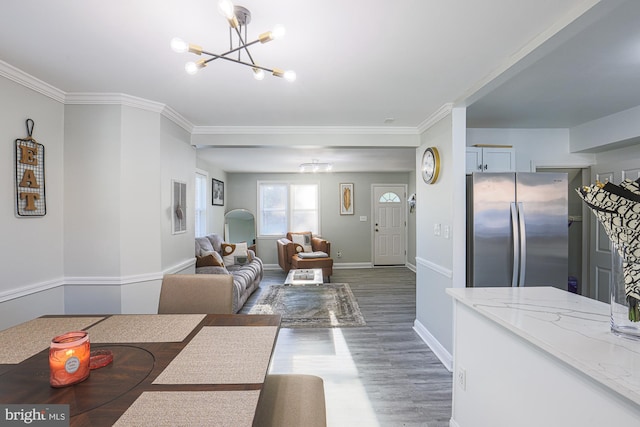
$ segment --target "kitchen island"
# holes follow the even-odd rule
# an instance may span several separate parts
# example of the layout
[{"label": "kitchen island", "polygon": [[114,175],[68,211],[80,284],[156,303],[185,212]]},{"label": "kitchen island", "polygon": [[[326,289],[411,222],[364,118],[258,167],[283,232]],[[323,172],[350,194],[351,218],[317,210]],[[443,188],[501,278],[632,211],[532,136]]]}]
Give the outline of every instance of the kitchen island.
[{"label": "kitchen island", "polygon": [[610,332],[609,305],[554,288],[546,287],[521,288],[480,288],[446,289],[454,300],[454,379],[451,427],[488,426],[623,426],[640,425],[640,341],[618,337]]}]

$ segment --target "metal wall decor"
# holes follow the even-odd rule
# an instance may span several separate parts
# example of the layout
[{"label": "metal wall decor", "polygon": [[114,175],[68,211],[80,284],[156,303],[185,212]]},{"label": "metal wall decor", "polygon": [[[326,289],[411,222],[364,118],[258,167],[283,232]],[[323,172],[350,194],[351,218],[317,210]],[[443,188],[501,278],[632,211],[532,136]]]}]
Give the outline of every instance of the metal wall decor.
[{"label": "metal wall decor", "polygon": [[186,202],[187,198],[187,190],[186,183],[172,179],[172,204],[171,208],[172,222],[172,234],[186,233],[187,223],[187,218],[186,220],[187,210]]},{"label": "metal wall decor", "polygon": [[16,139],[15,144],[16,173],[15,177],[16,189],[16,215],[19,217],[40,217],[46,214],[45,178],[44,167],[45,154],[44,156],[45,147],[33,138],[34,122],[32,119],[26,119],[27,137]]}]

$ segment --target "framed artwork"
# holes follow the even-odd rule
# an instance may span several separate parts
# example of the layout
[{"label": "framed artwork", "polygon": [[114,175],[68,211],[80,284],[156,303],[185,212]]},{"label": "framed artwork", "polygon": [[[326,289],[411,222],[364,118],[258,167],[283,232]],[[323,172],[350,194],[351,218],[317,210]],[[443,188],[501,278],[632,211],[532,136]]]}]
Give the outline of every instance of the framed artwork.
[{"label": "framed artwork", "polygon": [[186,183],[174,180],[172,180],[172,204],[171,208],[172,222],[172,234],[186,233],[186,208],[187,192]]},{"label": "framed artwork", "polygon": [[220,206],[224,206],[224,182],[212,178],[212,205]]},{"label": "framed artwork", "polygon": [[340,193],[340,215],[354,215],[354,183],[339,183]]}]

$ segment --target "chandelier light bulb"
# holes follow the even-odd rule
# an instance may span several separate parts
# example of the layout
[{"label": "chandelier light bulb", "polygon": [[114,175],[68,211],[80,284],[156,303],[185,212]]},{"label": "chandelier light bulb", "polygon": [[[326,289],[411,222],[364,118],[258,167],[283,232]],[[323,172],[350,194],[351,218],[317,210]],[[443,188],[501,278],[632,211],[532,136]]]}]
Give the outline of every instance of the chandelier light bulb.
[{"label": "chandelier light bulb", "polygon": [[253,70],[254,76],[254,78],[259,81],[263,80],[265,76],[264,70],[255,68]]},{"label": "chandelier light bulb", "polygon": [[289,70],[284,73],[284,77],[287,81],[292,82],[293,82],[296,80],[297,76],[295,72],[296,71]]},{"label": "chandelier light bulb", "polygon": [[228,0],[221,0],[218,5],[219,9],[219,10],[226,19],[230,20],[234,18],[235,17],[234,6],[232,2]]},{"label": "chandelier light bulb", "polygon": [[189,49],[189,45],[181,39],[177,37],[174,37],[171,41],[170,45],[172,50],[175,52],[180,53],[184,53],[188,51]]},{"label": "chandelier light bulb", "polygon": [[272,31],[271,32],[271,38],[275,40],[283,38],[286,33],[286,29],[281,25],[276,25]]},{"label": "chandelier light bulb", "polygon": [[191,61],[192,62],[187,62],[185,65],[185,70],[188,74],[193,75],[195,75],[198,71],[199,68],[196,63]]}]

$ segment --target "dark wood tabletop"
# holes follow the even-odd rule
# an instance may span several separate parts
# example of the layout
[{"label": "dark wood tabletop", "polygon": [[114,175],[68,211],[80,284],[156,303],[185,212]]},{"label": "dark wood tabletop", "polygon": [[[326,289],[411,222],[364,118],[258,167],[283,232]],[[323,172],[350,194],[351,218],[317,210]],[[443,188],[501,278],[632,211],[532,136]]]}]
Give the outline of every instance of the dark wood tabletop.
[{"label": "dark wood tabletop", "polygon": [[[91,371],[89,378],[81,383],[63,388],[52,388],[49,383],[48,348],[18,364],[12,365],[0,365],[0,403],[11,404],[70,404],[70,426],[112,426],[144,391],[205,391],[228,390],[260,390],[263,383],[239,384],[152,384],[155,379],[202,328],[206,326],[280,326],[280,315],[226,315],[210,314],[205,317],[182,342],[109,343],[91,344],[91,350],[106,349],[113,351],[113,362],[105,367]],[[271,355],[276,344],[274,338]]]}]

